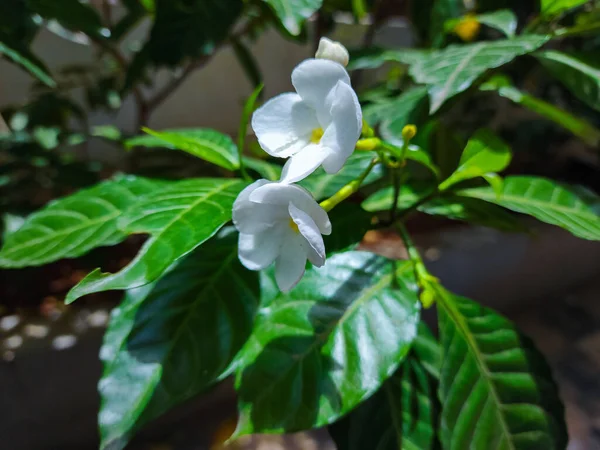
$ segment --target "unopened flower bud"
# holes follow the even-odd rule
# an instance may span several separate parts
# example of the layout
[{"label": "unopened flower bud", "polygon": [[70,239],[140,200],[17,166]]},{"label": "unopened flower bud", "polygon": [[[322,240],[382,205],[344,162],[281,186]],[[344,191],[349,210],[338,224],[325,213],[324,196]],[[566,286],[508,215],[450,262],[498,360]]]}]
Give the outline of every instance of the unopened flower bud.
[{"label": "unopened flower bud", "polygon": [[416,136],[417,132],[417,128],[414,124],[410,124],[405,126],[402,130],[402,136],[404,140],[405,141],[409,141],[413,139]]},{"label": "unopened flower bud", "polygon": [[318,48],[315,57],[318,59],[326,59],[331,60],[337,62],[345,67],[348,65],[349,59],[349,52],[341,43],[333,41],[324,37],[320,39]]}]

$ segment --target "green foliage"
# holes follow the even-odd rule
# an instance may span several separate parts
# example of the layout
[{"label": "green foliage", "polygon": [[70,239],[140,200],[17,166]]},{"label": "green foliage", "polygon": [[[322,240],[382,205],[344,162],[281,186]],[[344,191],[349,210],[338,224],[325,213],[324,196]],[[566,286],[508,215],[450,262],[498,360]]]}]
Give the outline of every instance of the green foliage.
[{"label": "green foliage", "polygon": [[273,10],[281,22],[281,23],[289,33],[295,36],[300,34],[302,22],[311,16],[322,6],[323,0],[261,0],[268,4]]},{"label": "green foliage", "polygon": [[366,233],[371,227],[373,216],[354,203],[343,203],[329,213],[332,229],[336,231],[328,236],[324,236],[325,247],[328,254],[356,248]]},{"label": "green foliage", "polygon": [[[496,11],[477,15],[472,18],[488,26],[496,29],[500,31],[505,35],[510,38],[514,37],[515,35],[518,23],[517,18],[513,11],[506,9]],[[451,19],[446,22],[445,26],[446,32],[452,32],[461,19]]]},{"label": "green foliage", "polygon": [[465,448],[564,449],[566,445],[566,425],[564,421],[564,413],[555,384],[543,359],[528,339],[519,334],[512,323],[498,314],[466,298],[453,295],[441,288],[438,291],[438,308],[440,339],[443,354],[440,374],[439,397],[442,405],[440,435],[443,448]]},{"label": "green foliage", "polygon": [[[407,353],[416,334],[419,317],[419,307],[410,262],[395,264],[388,260],[365,252],[349,252],[332,256],[324,268],[308,270],[302,281],[291,293],[278,295],[267,308],[260,311],[251,337],[241,355],[237,369],[237,385],[240,416],[236,436],[264,432],[286,432],[321,426],[331,423],[348,412],[376,391],[383,382],[391,376]],[[399,287],[393,287],[393,281],[397,276]]]},{"label": "green foliage", "polygon": [[4,55],[15,63],[21,66],[35,77],[45,84],[50,87],[54,87],[56,84],[49,73],[47,68],[32,54],[27,50],[16,50],[1,42],[0,43],[0,55]]},{"label": "green foliage", "polygon": [[107,37],[103,35],[102,28],[102,23],[100,17],[94,8],[77,0],[62,0],[58,2],[54,0],[26,0],[26,2],[32,10],[39,14],[44,18],[56,20],[60,25],[69,30],[81,31],[87,35],[100,38]]},{"label": "green foliage", "polygon": [[132,176],[122,176],[102,183],[89,189],[83,190],[71,196],[51,202],[44,208],[28,217],[20,228],[7,238],[0,253],[0,266],[6,268],[15,268],[41,265],[64,258],[72,258],[83,255],[92,249],[101,246],[113,245],[123,240],[128,234],[118,227],[118,221],[126,210],[137,203],[140,198],[164,188],[165,183]]},{"label": "green foliage", "polygon": [[520,176],[512,176],[505,179],[503,195],[499,196],[490,188],[482,187],[463,190],[458,193],[461,195],[479,199],[494,203],[514,211],[530,215],[544,222],[558,226],[583,239],[600,240],[600,217],[591,208],[588,204],[589,198],[585,201],[573,190],[547,179],[534,177]]},{"label": "green foliage", "polygon": [[550,50],[536,53],[535,55],[550,73],[559,80],[578,98],[594,109],[600,112],[600,66],[597,55],[576,55]]},{"label": "green foliage", "polygon": [[236,233],[224,228],[218,235],[174,265],[160,281],[131,291],[113,313],[100,354],[104,364],[104,372],[99,384],[102,403],[100,414],[101,448],[122,449],[133,431],[175,406],[199,394],[231,373],[235,356],[250,335],[254,314],[259,302],[258,274],[243,269],[237,258]]},{"label": "green foliage", "polygon": [[589,0],[541,0],[541,14],[548,16],[553,16],[558,15],[567,11],[571,9],[576,8],[585,4],[589,2]]},{"label": "green foliage", "polygon": [[416,82],[427,85],[430,98],[430,113],[435,113],[447,100],[469,88],[480,76],[490,69],[499,67],[511,61],[518,56],[533,52],[546,43],[550,37],[541,35],[527,35],[511,39],[488,42],[481,42],[465,45],[453,45],[438,51],[433,51],[426,55],[410,66],[410,74]]},{"label": "green foliage", "polygon": [[231,209],[236,196],[247,184],[235,179],[190,179],[173,183],[157,192],[144,196],[131,208],[118,218],[118,226],[125,234],[148,233],[152,236],[144,245],[134,260],[118,273],[104,273],[97,269],[89,274],[68,293],[66,300],[67,304],[82,296],[96,292],[120,289],[130,289],[148,284],[161,276],[173,262],[193,250],[211,237],[227,222],[231,219]]}]

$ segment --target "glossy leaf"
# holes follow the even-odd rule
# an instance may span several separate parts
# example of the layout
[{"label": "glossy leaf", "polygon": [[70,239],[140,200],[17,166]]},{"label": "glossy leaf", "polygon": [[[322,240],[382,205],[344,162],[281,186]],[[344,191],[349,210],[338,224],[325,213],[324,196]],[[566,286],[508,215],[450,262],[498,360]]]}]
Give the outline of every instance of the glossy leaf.
[{"label": "glossy leaf", "polygon": [[442,405],[440,436],[444,449],[457,448],[487,449],[492,448],[515,449],[564,449],[566,445],[566,426],[564,420],[564,411],[547,365],[528,339],[524,338],[511,322],[493,311],[465,298],[451,294],[439,287],[437,299],[440,336],[443,357],[440,375],[439,395]]},{"label": "glossy leaf", "polygon": [[512,157],[510,147],[488,129],[479,129],[468,142],[462,154],[459,162],[459,166],[452,175],[445,180],[440,186],[440,190],[444,190],[454,185],[463,181],[483,176],[488,173],[500,172],[508,166]]},{"label": "glossy leaf", "polygon": [[166,188],[142,198],[119,219],[119,228],[125,233],[147,233],[151,235],[132,262],[118,273],[104,273],[97,269],[89,274],[67,294],[66,302],[69,303],[84,295],[109,290],[130,289],[148,284],[158,278],[178,259],[193,250],[211,237],[230,219],[233,202],[246,183],[235,179],[207,179],[190,179],[174,183]]},{"label": "glossy leaf", "polygon": [[56,86],[55,82],[52,78],[47,69],[30,51],[25,49],[17,50],[10,47],[7,44],[0,42],[0,55],[3,55],[22,67],[43,83],[52,88]]},{"label": "glossy leaf", "polygon": [[327,254],[356,248],[363,238],[366,233],[371,227],[372,215],[361,208],[358,204],[347,202],[343,202],[328,213],[332,226],[332,234],[323,237]]},{"label": "glossy leaf", "polygon": [[545,68],[549,70],[552,75],[561,81],[575,96],[594,109],[600,112],[600,64],[598,61],[598,55],[579,55],[569,54],[557,51],[549,50],[548,51],[538,52],[535,55]]},{"label": "glossy leaf", "polygon": [[237,258],[237,234],[230,229],[225,229],[215,237],[180,261],[159,282],[133,290],[113,312],[100,354],[104,364],[104,372],[99,387],[102,403],[99,419],[102,440],[101,449],[122,450],[133,432],[149,421],[200,393],[229,374],[235,356],[250,335],[254,316],[259,300],[259,288],[258,273],[249,271],[242,267]]},{"label": "glossy leaf", "polygon": [[462,190],[457,194],[487,201],[524,214],[528,214],[544,222],[564,228],[580,238],[592,240],[600,240],[600,218],[582,198],[575,191],[550,180],[544,178],[521,176],[512,176],[505,179],[503,196],[498,197],[492,188],[484,187]]},{"label": "glossy leaf", "polygon": [[[321,269],[309,269],[300,284],[288,294],[280,294],[260,312],[252,335],[240,358],[236,380],[239,416],[237,436],[258,432],[278,433],[324,426],[337,420],[379,389],[382,383],[392,375],[407,353],[416,334],[419,317],[419,307],[412,267],[409,262],[394,262],[366,252],[348,252],[335,255]],[[391,281],[398,276],[399,288],[394,288]]]},{"label": "glossy leaf", "polygon": [[[359,177],[368,167],[374,156],[371,152],[355,152],[347,161],[340,171],[336,174],[328,174],[321,168],[317,169],[312,175],[298,183],[311,192],[314,197],[318,200],[331,196],[348,183]],[[363,186],[373,182],[379,179],[383,176],[383,168],[379,165],[372,170],[363,183]]]},{"label": "glossy leaf", "polygon": [[245,167],[252,170],[256,172],[262,177],[271,181],[277,181],[281,178],[282,167],[276,164],[261,160],[256,158],[248,157],[243,157],[242,160]]},{"label": "glossy leaf", "polygon": [[305,20],[314,14],[322,6],[323,0],[263,0],[271,7],[287,31],[294,36],[299,35]]},{"label": "glossy leaf", "polygon": [[118,229],[117,222],[122,215],[139,201],[143,196],[164,188],[169,183],[132,176],[121,176],[88,189],[82,190],[73,195],[53,201],[41,210],[30,215],[20,229],[8,236],[0,253],[0,266],[6,268],[16,268],[41,265],[64,258],[78,257],[99,246],[113,245],[125,239],[127,233]]},{"label": "glossy leaf", "polygon": [[549,37],[540,35],[526,35],[505,40],[480,42],[464,45],[453,45],[441,50],[431,52],[410,66],[410,73],[416,82],[429,86],[430,106],[430,112],[434,113],[450,98],[466,90],[482,75],[489,69],[500,67],[517,57],[535,51],[548,41]]},{"label": "glossy leaf", "polygon": [[132,138],[126,141],[126,146],[130,148],[138,146],[153,147],[163,147],[181,150],[199,158],[212,163],[229,170],[236,170],[239,166],[239,158],[237,148],[230,137],[214,130],[210,129],[176,129],[160,131],[156,131],[145,128],[143,129],[150,136],[140,136]]},{"label": "glossy leaf", "polygon": [[[435,191],[435,185],[425,182],[410,182],[401,184],[397,205],[397,208],[401,210],[405,209],[415,204],[421,199]],[[373,193],[365,200],[361,204],[362,208],[370,212],[377,212],[391,209],[394,197],[394,190],[392,186],[388,186]]]},{"label": "glossy leaf", "polygon": [[548,16],[552,16],[557,15],[569,10],[583,5],[589,2],[589,0],[541,0],[541,11],[542,15]]},{"label": "glossy leaf", "polygon": [[481,86],[481,90],[487,91],[491,90],[496,91],[500,95],[532,111],[564,128],[580,138],[588,144],[595,147],[600,143],[600,130],[587,121],[543,100],[534,97],[522,92],[510,84],[510,80],[501,76],[493,78]]}]

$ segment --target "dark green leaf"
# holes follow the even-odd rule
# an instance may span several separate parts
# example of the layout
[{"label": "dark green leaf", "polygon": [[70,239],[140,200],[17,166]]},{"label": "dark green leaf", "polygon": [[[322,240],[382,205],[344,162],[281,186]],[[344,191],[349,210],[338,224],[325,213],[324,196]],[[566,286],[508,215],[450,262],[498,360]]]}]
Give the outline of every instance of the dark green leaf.
[{"label": "dark green leaf", "polygon": [[101,357],[104,363],[104,373],[99,385],[102,402],[99,418],[102,440],[101,449],[121,450],[133,432],[150,420],[200,393],[229,374],[234,357],[250,335],[254,316],[259,300],[259,288],[258,273],[243,269],[237,258],[237,234],[226,228],[214,238],[179,262],[159,282],[140,288],[146,292],[129,292],[119,307],[115,309],[101,349]]},{"label": "dark green leaf", "polygon": [[542,15],[549,16],[553,16],[558,15],[570,9],[576,8],[589,2],[589,0],[541,0],[541,11]]},{"label": "dark green leaf", "polygon": [[[500,31],[510,38],[514,37],[515,35],[518,23],[516,15],[512,10],[505,9],[495,11],[474,16],[474,19],[481,23]],[[446,31],[452,31],[461,19],[452,19],[445,24]]]},{"label": "dark green leaf", "polygon": [[282,167],[278,165],[264,161],[259,159],[248,157],[243,157],[242,159],[244,166],[248,168],[257,172],[262,177],[271,181],[277,181],[281,178]]},{"label": "dark green leaf", "polygon": [[434,113],[450,98],[466,90],[482,75],[489,69],[496,68],[508,63],[518,56],[533,52],[546,43],[550,37],[539,35],[526,35],[505,40],[480,42],[463,45],[453,45],[441,50],[431,52],[410,66],[410,73],[416,82],[428,85],[430,100],[430,112]]},{"label": "dark green leaf", "polygon": [[227,37],[231,28],[237,20],[243,8],[243,0],[156,0],[155,20],[148,43],[148,54],[152,62],[156,65],[163,65],[174,66],[187,58],[193,59],[213,53],[218,45]]},{"label": "dark green leaf", "polygon": [[440,47],[443,42],[444,34],[444,24],[450,19],[461,17],[467,12],[464,0],[434,0],[431,12],[431,18],[428,29],[429,29],[429,36],[433,47]]},{"label": "dark green leaf", "polygon": [[19,51],[9,47],[0,41],[0,55],[4,55],[15,63],[21,66],[35,77],[48,86],[53,88],[57,85],[45,67],[29,50],[23,49],[19,50]]},{"label": "dark green leaf", "polygon": [[160,131],[156,131],[145,128],[143,130],[150,136],[140,136],[129,139],[125,142],[126,147],[130,148],[138,146],[153,147],[163,147],[181,150],[199,158],[212,163],[229,170],[236,170],[239,166],[239,157],[236,145],[230,137],[212,129],[172,129]]},{"label": "dark green leaf", "polygon": [[445,190],[453,185],[463,181],[483,176],[488,173],[499,172],[505,169],[511,161],[512,155],[510,148],[499,138],[492,131],[485,129],[479,129],[468,142],[459,162],[459,166],[440,186],[440,190]]},{"label": "dark green leaf", "polygon": [[151,235],[132,262],[118,273],[104,273],[97,269],[89,274],[68,293],[66,300],[69,303],[84,295],[102,291],[135,288],[156,280],[178,259],[193,250],[211,237],[227,222],[231,219],[231,210],[234,200],[246,184],[237,179],[190,179],[171,184],[166,188],[143,197],[119,219],[119,228],[125,233],[147,233]]},{"label": "dark green leaf", "polygon": [[566,428],[563,408],[549,370],[542,357],[535,349],[529,340],[520,335],[512,323],[498,314],[468,299],[450,294],[440,286],[437,299],[440,335],[443,356],[440,378],[439,394],[442,405],[441,431],[440,436],[444,449],[487,449],[492,448],[561,450],[566,447]]},{"label": "dark green leaf", "polygon": [[326,250],[328,254],[332,253],[356,248],[364,236],[371,226],[372,215],[365,211],[357,204],[348,202],[344,202],[337,206],[328,214],[332,225],[332,233],[328,236],[323,236]]},{"label": "dark green leaf", "polygon": [[496,91],[500,95],[535,112],[545,118],[552,121],[579,137],[589,145],[594,146],[600,145],[600,131],[587,121],[549,103],[522,92],[510,84],[510,80],[505,77],[499,76],[493,78],[481,86],[481,90],[487,91],[492,90]]},{"label": "dark green leaf", "polygon": [[538,52],[534,54],[546,68],[557,78],[578,98],[594,109],[600,112],[600,64],[598,59],[598,55],[577,55],[548,50],[549,51]]},{"label": "dark green leaf", "polygon": [[[335,255],[320,269],[309,269],[300,284],[288,294],[279,294],[259,315],[252,335],[240,358],[237,373],[238,408],[240,415],[236,436],[264,432],[277,433],[317,427],[332,423],[379,389],[382,383],[391,376],[406,355],[416,334],[419,317],[419,305],[410,262],[394,262],[366,252],[348,252]],[[394,277],[398,277],[399,288],[392,287]]]},{"label": "dark green leaf", "polygon": [[[347,161],[343,168],[337,174],[329,175],[321,167],[307,178],[298,183],[300,185],[310,191],[314,197],[318,200],[331,196],[348,183],[359,177],[367,168],[370,164],[374,156],[371,152],[355,152]],[[366,185],[375,181],[383,176],[383,169],[381,165],[377,165],[366,178],[362,185]]]},{"label": "dark green leaf", "polygon": [[99,15],[94,8],[77,0],[63,0],[59,1],[53,0],[26,0],[30,8],[46,19],[54,19],[65,28],[72,31],[81,31],[90,36],[105,38],[109,36],[108,30],[102,28],[102,22]]},{"label": "dark green leaf", "polygon": [[[401,210],[408,208],[416,203],[421,199],[432,193],[436,187],[434,184],[425,182],[410,182],[401,184],[400,193],[398,199],[397,208]],[[367,211],[374,212],[388,210],[392,207],[394,195],[394,190],[392,186],[388,186],[370,195],[360,206]]]},{"label": "dark green leaf", "polygon": [[127,209],[136,204],[141,197],[164,187],[165,182],[130,176],[123,176],[102,183],[92,188],[83,190],[71,196],[53,201],[44,208],[28,217],[22,227],[7,238],[0,253],[0,266],[7,268],[15,268],[41,265],[64,258],[74,258],[84,254],[95,247],[113,245],[123,240],[128,234],[117,228],[117,222]]},{"label": "dark green leaf", "polygon": [[484,187],[468,189],[458,192],[459,195],[476,198],[500,205],[514,211],[531,215],[544,222],[564,228],[576,236],[591,240],[600,240],[600,218],[575,192],[550,180],[544,178],[521,176],[512,176],[505,179],[503,196],[498,197],[492,188]]},{"label": "dark green leaf", "polygon": [[295,36],[299,35],[304,21],[315,13],[322,6],[323,0],[263,0],[271,7],[283,25],[289,33]]}]

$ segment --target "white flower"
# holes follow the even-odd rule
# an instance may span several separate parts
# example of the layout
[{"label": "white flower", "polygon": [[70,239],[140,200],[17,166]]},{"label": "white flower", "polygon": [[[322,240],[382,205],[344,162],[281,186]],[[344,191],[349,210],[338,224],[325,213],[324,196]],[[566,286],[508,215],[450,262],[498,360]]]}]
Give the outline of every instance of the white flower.
[{"label": "white flower", "polygon": [[334,61],[339,63],[345,67],[349,64],[349,53],[347,49],[340,43],[329,39],[323,36],[320,40],[318,48],[315,57],[318,59],[326,59]]},{"label": "white flower", "polygon": [[292,73],[292,81],[297,93],[286,93],[273,98],[255,112],[252,119],[252,126],[262,148],[271,155],[277,157],[291,157],[284,166],[281,181],[287,183],[296,182],[306,177],[321,165],[329,173],[337,173],[354,150],[362,128],[362,113],[356,94],[350,84],[350,79],[344,67],[336,62],[324,59],[309,59],[298,65]]},{"label": "white flower", "polygon": [[239,232],[239,258],[243,265],[251,270],[262,270],[275,261],[275,275],[278,286],[284,292],[291,290],[300,280],[304,273],[307,259],[318,268],[325,263],[325,250],[322,234],[327,235],[331,234],[331,224],[327,214],[305,189],[295,185],[276,183],[265,180],[258,180],[240,193],[233,206],[233,221]]}]

